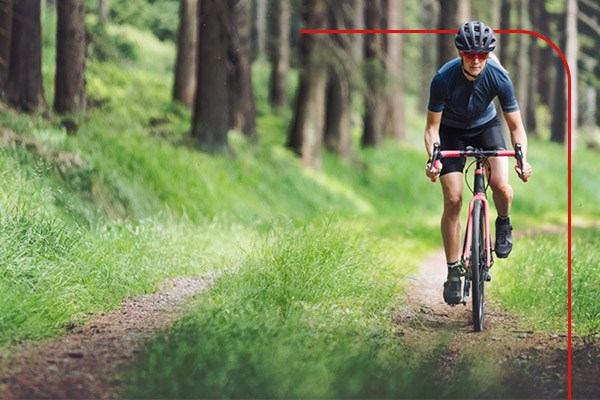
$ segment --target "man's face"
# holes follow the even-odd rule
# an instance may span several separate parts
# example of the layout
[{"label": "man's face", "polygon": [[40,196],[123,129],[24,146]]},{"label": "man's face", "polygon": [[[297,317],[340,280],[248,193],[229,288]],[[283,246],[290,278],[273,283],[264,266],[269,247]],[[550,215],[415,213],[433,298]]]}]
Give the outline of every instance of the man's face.
[{"label": "man's face", "polygon": [[463,66],[466,71],[470,74],[474,76],[478,76],[482,71],[486,63],[489,56],[489,52],[481,52],[459,51],[463,62]]}]

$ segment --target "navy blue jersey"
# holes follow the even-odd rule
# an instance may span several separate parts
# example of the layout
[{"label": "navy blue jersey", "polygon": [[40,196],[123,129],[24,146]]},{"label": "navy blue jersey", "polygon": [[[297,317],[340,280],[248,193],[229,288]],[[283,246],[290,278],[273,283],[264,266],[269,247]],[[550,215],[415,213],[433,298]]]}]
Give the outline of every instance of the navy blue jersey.
[{"label": "navy blue jersey", "polygon": [[442,112],[442,124],[455,128],[470,129],[483,125],[493,119],[497,113],[492,100],[497,96],[504,112],[514,112],[519,110],[512,83],[507,71],[497,62],[493,58],[488,58],[486,65],[477,79],[473,81],[467,80],[462,71],[462,61],[459,57],[444,64],[433,78],[431,83],[428,109],[433,112]]}]

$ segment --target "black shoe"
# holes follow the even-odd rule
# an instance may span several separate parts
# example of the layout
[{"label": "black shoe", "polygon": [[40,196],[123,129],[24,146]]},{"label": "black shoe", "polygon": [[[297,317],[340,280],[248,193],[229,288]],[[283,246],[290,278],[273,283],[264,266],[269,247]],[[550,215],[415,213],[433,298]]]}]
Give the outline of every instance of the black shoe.
[{"label": "black shoe", "polygon": [[443,296],[444,300],[447,304],[454,305],[460,303],[462,299],[461,288],[462,284],[461,279],[461,272],[458,266],[453,268],[448,268],[448,275],[447,280],[444,284]]},{"label": "black shoe", "polygon": [[496,229],[496,233],[495,250],[497,257],[502,258],[507,258],[510,253],[512,249],[512,226],[509,221],[503,221],[499,218],[497,218],[495,224]]}]

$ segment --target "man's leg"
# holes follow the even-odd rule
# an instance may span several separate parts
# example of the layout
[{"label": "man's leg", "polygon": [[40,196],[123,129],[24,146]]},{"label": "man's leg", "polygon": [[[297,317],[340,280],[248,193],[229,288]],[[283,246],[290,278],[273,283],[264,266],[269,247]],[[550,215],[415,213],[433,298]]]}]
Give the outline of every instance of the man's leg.
[{"label": "man's leg", "polygon": [[500,258],[507,258],[512,249],[512,228],[509,217],[513,195],[513,190],[508,181],[508,168],[509,160],[506,158],[490,158],[491,168],[491,174],[489,182],[493,192],[493,200],[498,213],[498,217],[495,224],[496,228],[496,234],[495,249],[496,255]]},{"label": "man's leg", "polygon": [[447,280],[444,284],[444,300],[450,304],[458,304],[462,298],[461,289],[460,269],[459,266],[461,247],[460,241],[461,235],[460,213],[462,205],[463,185],[463,174],[460,172],[451,172],[440,177],[444,198],[444,209],[441,221],[441,229],[448,270],[448,275]]}]

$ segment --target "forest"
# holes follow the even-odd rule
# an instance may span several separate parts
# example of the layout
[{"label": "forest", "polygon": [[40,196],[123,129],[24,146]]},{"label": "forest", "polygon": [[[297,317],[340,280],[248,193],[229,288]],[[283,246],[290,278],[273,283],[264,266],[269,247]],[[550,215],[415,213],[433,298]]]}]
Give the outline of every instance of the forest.
[{"label": "forest", "polygon": [[[591,398],[600,396],[597,382],[600,320],[599,177],[591,172],[600,165],[600,5],[589,0],[0,0],[0,365],[2,398]],[[423,140],[431,80],[443,64],[459,56],[453,40],[460,25],[470,20],[483,21],[495,30],[498,43],[494,53],[512,81],[529,141],[528,160],[537,172],[525,184],[511,171],[515,249],[508,260],[496,260],[485,303],[490,310],[485,332],[473,334],[469,306],[449,307],[441,301],[440,225],[443,193],[423,173],[427,155]],[[506,140],[510,131],[501,117]]]}]

